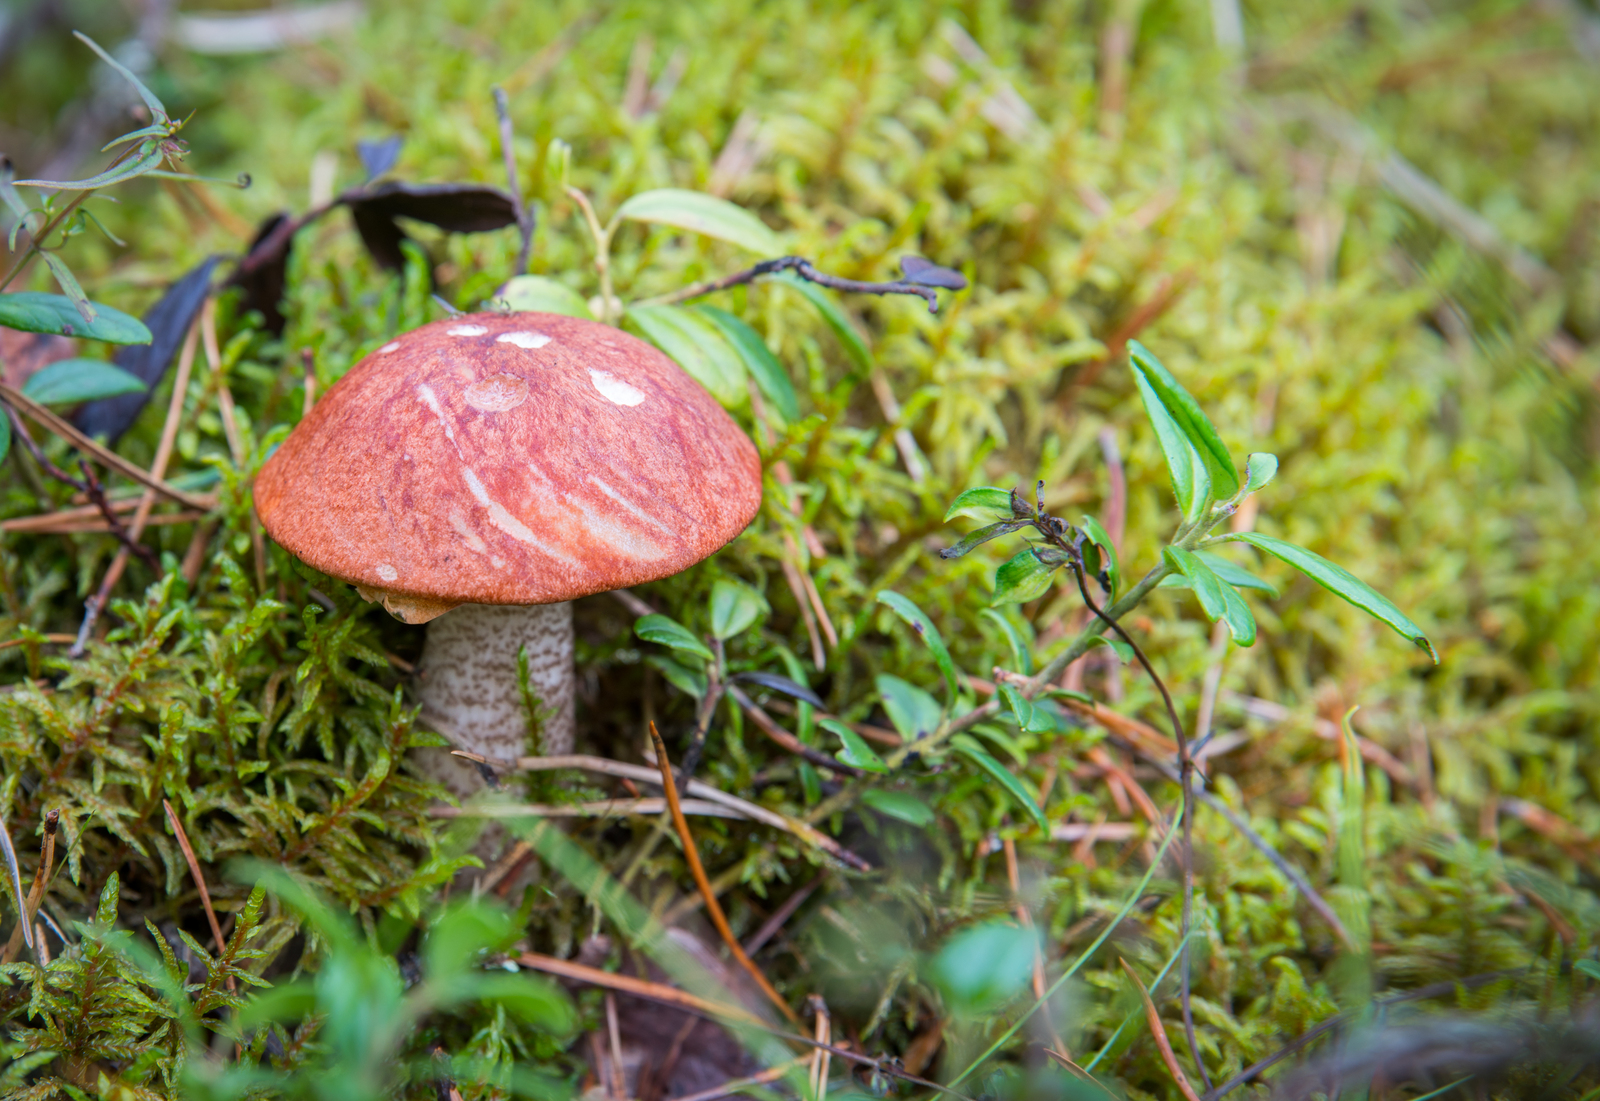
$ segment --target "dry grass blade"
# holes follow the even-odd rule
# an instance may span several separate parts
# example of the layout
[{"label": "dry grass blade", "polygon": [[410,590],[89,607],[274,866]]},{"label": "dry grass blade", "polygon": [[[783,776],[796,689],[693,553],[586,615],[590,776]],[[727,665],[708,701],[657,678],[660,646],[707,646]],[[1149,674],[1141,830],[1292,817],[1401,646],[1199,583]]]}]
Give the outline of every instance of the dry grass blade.
[{"label": "dry grass blade", "polygon": [[804,1061],[803,1057],[788,1063],[784,1063],[748,1077],[728,1081],[717,1087],[691,1094],[683,1095],[670,1101],[712,1101],[732,1095],[748,1087],[772,1082],[781,1078],[797,1065]]},{"label": "dry grass blade", "polygon": [[828,1047],[831,1043],[831,1018],[825,1003],[820,995],[812,994],[809,1000],[815,1019],[814,1038],[817,1046],[814,1050],[809,1075],[810,1092],[813,1101],[825,1101],[829,1079],[830,1059]]},{"label": "dry grass blade", "polygon": [[[442,819],[469,818],[505,819],[531,817],[600,817],[655,816],[669,810],[666,799],[647,798],[602,800],[571,804],[495,804],[459,807],[444,805],[429,808],[430,817]],[[710,801],[687,799],[682,801],[682,811],[688,815],[726,818],[743,820],[747,817],[734,809]]]},{"label": "dry grass blade", "polygon": [[1080,1079],[1096,1087],[1110,1097],[1117,1097],[1107,1087],[1103,1085],[1088,1072],[1062,1051],[1046,1047],[1045,1052],[1049,1057]]},{"label": "dry grass blade", "polygon": [[46,407],[36,402],[20,391],[4,383],[0,383],[0,397],[36,423],[57,435],[104,465],[168,498],[194,509],[207,510],[211,503],[206,497],[179,489],[166,483],[115,452],[98,443]]},{"label": "dry grass blade", "polygon": [[[169,801],[164,799],[162,803],[195,882],[212,932],[218,953],[222,952],[226,943],[214,910],[207,885],[185,830]],[[231,991],[236,987],[230,976],[226,982]]]},{"label": "dry grass blade", "polygon": [[212,373],[217,395],[220,416],[231,455],[236,467],[242,467],[245,461],[244,444],[236,421],[234,400],[224,375],[216,327],[216,299],[208,296],[203,306],[200,317],[200,329],[208,366]]},{"label": "dry grass blade", "polygon": [[[25,900],[21,892],[20,874],[8,834],[5,839],[6,854],[19,908],[19,920],[0,958],[0,962],[11,962],[25,940],[29,948],[37,954],[44,950],[42,937],[32,936],[35,930],[33,918],[42,900],[45,887],[53,871],[55,842],[60,818],[60,810],[51,810],[44,818],[44,837],[41,848],[41,860]],[[41,966],[48,964],[48,956],[39,958]]]},{"label": "dry grass blade", "polygon": [[1199,1097],[1190,1084],[1176,1058],[1157,1009],[1148,992],[1126,960],[1119,960],[1121,966],[1135,986],[1143,1003],[1147,1020],[1162,1058],[1168,1069],[1187,1101],[1200,1101]]},{"label": "dry grass blade", "polygon": [[512,957],[523,967],[604,988],[711,1017],[737,1020],[750,1024],[761,1024],[757,1018],[741,1007],[710,1001],[661,983],[652,982],[537,953],[525,952]]},{"label": "dry grass blade", "polygon": [[664,744],[655,726],[652,722],[650,729],[669,809],[683,846],[686,860],[704,900],[707,911],[729,951],[768,997],[790,1021],[799,1024],[799,1018],[746,953],[734,935],[709,881],[682,810]]}]

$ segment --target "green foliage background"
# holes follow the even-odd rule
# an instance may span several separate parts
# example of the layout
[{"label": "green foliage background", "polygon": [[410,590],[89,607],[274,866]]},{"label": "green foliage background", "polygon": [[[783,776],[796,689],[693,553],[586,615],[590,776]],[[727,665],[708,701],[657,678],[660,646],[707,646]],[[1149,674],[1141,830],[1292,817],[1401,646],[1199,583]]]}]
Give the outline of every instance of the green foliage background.
[{"label": "green foliage background", "polygon": [[[1248,53],[1237,65],[1214,47],[1204,3],[901,4],[382,4],[347,37],[247,61],[164,52],[153,85],[188,126],[195,170],[256,181],[216,201],[252,222],[279,208],[304,209],[313,158],[335,156],[340,188],[361,181],[354,141],[402,133],[401,178],[503,183],[489,86],[511,92],[519,174],[540,218],[531,269],[595,295],[588,236],[550,166],[552,141],[571,144],[571,178],[605,215],[642,189],[710,187],[714,160],[743,111],[758,117],[767,154],[730,192],[825,272],[888,279],[907,250],[964,271],[972,285],[935,316],[908,299],[843,299],[872,352],[869,370],[795,293],[769,285],[713,298],[757,327],[792,374],[807,418],[763,453],[794,469],[793,501],[828,553],[813,559],[775,478],[757,524],[714,560],[639,594],[698,631],[714,581],[737,577],[765,593],[772,612],[730,650],[735,666],[806,674],[838,714],[873,721],[879,672],[934,690],[938,677],[918,640],[872,597],[892,586],[929,612],[970,674],[1011,662],[1004,639],[982,620],[1001,546],[945,564],[944,506],[967,486],[1044,483],[1052,511],[1104,517],[1108,481],[1096,434],[1113,431],[1129,477],[1125,573],[1150,569],[1175,518],[1163,463],[1113,339],[1137,332],[1208,410],[1232,452],[1274,451],[1283,462],[1256,526],[1312,548],[1383,590],[1431,635],[1441,666],[1275,563],[1244,561],[1281,586],[1277,599],[1249,598],[1263,629],[1253,649],[1226,651],[1216,729],[1248,738],[1212,763],[1216,789],[1332,897],[1369,915],[1373,982],[1401,989],[1513,967],[1534,971],[1456,995],[1459,1008],[1508,1012],[1580,998],[1584,982],[1561,963],[1595,951],[1600,822],[1600,557],[1596,557],[1595,383],[1600,367],[1600,77],[1580,45],[1585,6],[1300,4],[1247,8]],[[320,390],[391,334],[435,317],[419,261],[404,283],[375,269],[340,216],[298,239],[282,342],[224,310],[224,363],[249,436],[250,470],[230,462],[209,373],[197,370],[179,448],[182,470],[217,470],[221,522],[194,590],[133,565],[114,632],[83,661],[69,662],[30,632],[72,632],[115,547],[110,538],[6,536],[0,735],[0,805],[28,876],[43,811],[60,807],[69,862],[45,904],[61,924],[88,917],[111,874],[121,874],[121,921],[206,929],[160,802],[178,807],[224,912],[249,896],[221,870],[243,854],[282,864],[349,906],[375,938],[384,920],[416,920],[461,862],[462,843],[426,815],[433,794],[402,762],[418,739],[398,659],[415,659],[422,635],[268,548],[263,592],[254,573],[248,476],[301,406],[300,349],[312,350]],[[1092,869],[1047,839],[975,768],[885,781],[934,805],[939,822],[920,831],[867,811],[834,822],[887,869],[866,879],[837,875],[761,962],[792,1000],[819,990],[867,1049],[898,1052],[949,1009],[926,961],[955,929],[1014,906],[992,832],[1014,835],[1051,958],[1068,930],[1117,906],[1144,869],[1144,855],[1103,845]],[[1194,1009],[1202,1056],[1219,1082],[1338,1009],[1355,1007],[1330,932],[1228,823],[1202,812]],[[143,181],[97,212],[130,247],[82,237],[70,257],[95,298],[135,313],[189,264],[244,243],[175,189]],[[580,739],[595,753],[637,761],[645,715],[682,734],[693,704],[654,676],[617,605],[580,602]],[[1132,1005],[1116,954],[1153,976],[1178,941],[1175,885],[1158,879],[1155,905],[1089,967],[1065,1017],[1073,1053],[1098,1050]],[[716,820],[696,828],[739,930],[748,933],[810,870],[811,855],[767,830]],[[614,251],[617,292],[629,301],[747,264],[731,245],[629,226]],[[1017,767],[1055,820],[1119,816],[1102,780],[1080,768],[1098,729],[1019,737]],[[1547,268],[1531,287],[1380,185],[1386,154],[1397,151]],[[794,765],[727,710],[713,732],[705,778],[798,816],[814,801]],[[1187,593],[1160,591],[1133,622],[1191,722],[1212,652],[1210,628]],[[443,298],[471,308],[511,273],[515,232],[446,238],[418,230]],[[35,1040],[20,1030],[30,990],[20,963],[0,996],[15,1052],[49,1050],[156,1089],[153,1068],[92,1029]],[[8,127],[28,131],[88,79],[52,44],[1,80]],[[1372,767],[1356,815],[1325,723],[1358,703],[1357,731],[1430,779],[1408,789]],[[550,880],[524,907],[527,944],[566,956],[592,925],[580,892]],[[820,673],[779,565],[792,536],[841,636]],[[1126,1028],[1100,1068],[1132,1096],[1177,1096],[1142,1022]],[[630,56],[650,35],[656,76],[680,48],[687,68],[660,111],[635,119],[621,109]],[[425,1033],[505,1065],[531,1053],[516,1025],[464,1016]],[[660,913],[688,888],[678,853],[663,845],[631,884]],[[619,874],[651,826],[582,826],[572,835]],[[1066,588],[1018,612],[1046,657],[1079,604]],[[1009,1019],[1005,1009],[948,1026],[945,1073],[954,1073]],[[916,483],[867,381],[881,371],[929,469]],[[1165,727],[1149,681],[1126,672],[1117,709]],[[160,392],[120,450],[147,465],[166,405]],[[8,471],[0,506],[11,517],[40,510],[29,483]],[[153,527],[152,545],[181,558],[193,527]],[[265,935],[287,947],[298,919],[270,902]],[[1364,151],[1336,138],[1329,111],[1369,129]],[[1525,803],[1571,824],[1559,839],[1529,827]],[[1130,39],[1122,110],[1114,93],[1117,27]],[[1367,880],[1352,887],[1335,854],[1355,843]],[[20,1098],[46,1065],[22,1060],[7,1074]],[[1168,985],[1161,1003],[1181,1059],[1189,1059]],[[1268,723],[1248,696],[1284,705],[1289,717]],[[1151,773],[1144,782],[1166,807],[1177,791]],[[473,1091],[510,1088],[487,1071]]]}]

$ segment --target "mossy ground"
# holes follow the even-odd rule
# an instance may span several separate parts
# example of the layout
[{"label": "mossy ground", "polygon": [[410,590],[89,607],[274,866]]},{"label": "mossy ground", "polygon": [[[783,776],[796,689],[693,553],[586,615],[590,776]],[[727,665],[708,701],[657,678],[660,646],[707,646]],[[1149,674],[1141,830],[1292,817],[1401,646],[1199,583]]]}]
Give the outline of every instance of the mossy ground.
[{"label": "mossy ground", "polygon": [[[189,125],[196,171],[255,178],[248,192],[214,191],[219,217],[174,187],[145,181],[97,211],[128,247],[83,236],[68,255],[95,297],[135,313],[204,254],[240,250],[239,225],[306,204],[313,164],[332,162],[339,187],[360,182],[355,141],[403,134],[399,177],[503,184],[490,85],[510,92],[520,179],[539,216],[531,269],[595,295],[590,240],[551,168],[553,140],[571,144],[571,177],[604,215],[648,187],[724,188],[825,272],[882,280],[908,250],[964,271],[972,285],[932,316],[914,299],[841,298],[871,347],[864,366],[796,293],[768,284],[717,299],[759,329],[795,381],[806,420],[765,437],[749,405],[737,411],[794,480],[772,478],[758,523],[715,559],[638,595],[699,631],[714,581],[736,577],[766,594],[771,614],[730,644],[734,666],[805,676],[839,715],[883,725],[872,678],[886,672],[931,689],[939,678],[920,643],[873,595],[894,587],[933,616],[963,670],[980,677],[1013,658],[985,609],[999,545],[947,564],[944,507],[964,487],[1043,483],[1053,512],[1106,518],[1111,483],[1098,438],[1109,431],[1127,471],[1125,571],[1152,567],[1177,515],[1119,343],[1136,335],[1193,391],[1234,453],[1274,451],[1283,464],[1255,525],[1318,551],[1389,594],[1438,645],[1439,666],[1348,606],[1273,563],[1253,563],[1282,593],[1249,597],[1263,630],[1251,650],[1221,646],[1189,593],[1159,591],[1132,622],[1192,726],[1210,668],[1221,669],[1213,728],[1235,745],[1209,762],[1214,789],[1370,934],[1370,953],[1350,958],[1282,876],[1219,815],[1198,815],[1194,1015],[1201,1056],[1217,1083],[1366,996],[1509,969],[1516,973],[1428,1004],[1487,1014],[1563,1013],[1595,995],[1570,962],[1595,955],[1600,867],[1600,556],[1596,556],[1595,381],[1600,370],[1600,80],[1576,28],[1585,6],[1308,4],[1247,10],[1247,53],[1238,66],[1212,47],[1208,6],[1195,3],[896,4],[725,3],[675,7],[435,3],[377,4],[352,35],[249,61],[163,52],[154,86]],[[403,762],[415,734],[404,672],[423,636],[252,538],[249,475],[302,407],[301,350],[311,352],[320,390],[393,333],[438,316],[418,267],[406,281],[376,269],[338,216],[297,241],[281,341],[222,303],[223,365],[245,429],[246,461],[231,460],[209,370],[191,383],[174,469],[218,471],[218,503],[196,583],[175,576],[196,525],[152,527],[146,542],[172,557],[165,581],[133,562],[106,640],[77,662],[31,632],[72,634],[116,547],[108,536],[6,536],[0,806],[28,876],[44,811],[61,809],[68,867],[44,907],[66,929],[119,874],[122,924],[207,928],[161,802],[177,807],[225,915],[249,894],[223,868],[240,855],[281,863],[348,905],[371,928],[427,910],[462,845],[426,813],[434,796]],[[1049,842],[983,774],[954,760],[883,781],[938,811],[920,828],[862,809],[820,823],[883,870],[864,877],[835,871],[758,959],[793,1004],[823,993],[839,1037],[894,1055],[946,1021],[941,1075],[953,1075],[1016,1013],[953,1020],[927,958],[961,926],[1015,909],[1000,838],[1015,838],[1022,886],[1052,961],[1071,960],[1144,872],[1149,846]],[[678,752],[694,702],[664,682],[619,604],[599,596],[579,603],[580,741],[591,753],[638,762],[651,717]],[[1057,1016],[1074,1057],[1093,1058],[1134,1004],[1118,955],[1151,979],[1177,944],[1181,894],[1168,870]],[[767,829],[706,818],[696,836],[737,930],[746,935],[816,870],[816,855]],[[1017,736],[1013,763],[1056,821],[1140,821],[1089,755],[1104,729]],[[813,781],[729,707],[718,716],[702,777],[797,817],[819,800]],[[631,301],[748,264],[731,245],[630,226],[614,252],[617,293]],[[50,111],[89,80],[65,44],[42,41],[6,81],[6,139],[42,160]],[[1382,185],[1387,154],[1399,152],[1543,267],[1532,286]],[[445,237],[418,230],[441,297],[470,309],[511,273],[516,233]],[[548,875],[520,911],[531,947],[563,956],[603,923],[572,886]],[[514,1026],[465,1016],[428,1022],[416,1040],[574,1069],[585,1053],[528,1048]],[[1131,1097],[1178,1095],[1140,1017],[1096,1066]],[[1046,657],[1079,626],[1079,599],[1068,584],[1011,617]],[[1099,662],[1078,683],[1120,712],[1165,727],[1152,684]],[[581,824],[570,835],[620,876],[654,826],[643,819]],[[154,1070],[87,1026],[44,1045],[135,1084]],[[694,896],[678,851],[661,845],[629,884],[659,914]],[[838,635],[819,671],[783,559],[810,573]],[[650,41],[649,79],[682,62],[682,78],[652,113],[624,111],[627,79]],[[1371,760],[1357,816],[1334,725],[1352,705]],[[759,122],[760,157],[736,179],[716,174],[717,156],[746,112]],[[119,450],[148,465],[168,400],[161,391]],[[42,508],[14,459],[0,488],[7,517]],[[16,980],[0,997],[14,1040],[27,1026],[28,985]],[[1194,1072],[1169,979],[1157,996],[1181,1061]],[[1038,1068],[1038,1044],[1019,1039],[995,1068]],[[1139,768],[1134,777],[1169,810],[1177,787]],[[539,795],[614,794],[592,776]],[[1365,149],[1336,135],[1341,118],[1371,129]],[[26,1066],[8,1082],[23,1097],[45,1070]],[[1494,1093],[1532,1096],[1528,1071]],[[268,925],[286,942],[294,919],[274,909]]]}]

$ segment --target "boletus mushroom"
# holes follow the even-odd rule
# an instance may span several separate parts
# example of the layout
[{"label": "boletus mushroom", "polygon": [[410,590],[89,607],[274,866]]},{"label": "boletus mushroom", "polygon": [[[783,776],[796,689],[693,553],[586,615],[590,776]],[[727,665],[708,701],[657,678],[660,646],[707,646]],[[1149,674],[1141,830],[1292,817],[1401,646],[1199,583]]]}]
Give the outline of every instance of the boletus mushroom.
[{"label": "boletus mushroom", "polygon": [[[264,465],[255,484],[255,507],[271,538],[309,565],[345,581],[407,623],[430,623],[418,671],[423,716],[459,748],[502,760],[527,751],[529,724],[519,685],[518,653],[526,648],[529,684],[543,706],[537,750],[549,756],[571,752],[574,736],[573,599],[669,576],[701,560],[737,536],[753,518],[761,501],[761,461],[750,439],[712,397],[659,350],[613,327],[564,316],[528,312],[461,315],[409,331],[362,359],[323,397]],[[482,786],[476,771],[457,758],[432,761],[429,770],[461,796]]]}]

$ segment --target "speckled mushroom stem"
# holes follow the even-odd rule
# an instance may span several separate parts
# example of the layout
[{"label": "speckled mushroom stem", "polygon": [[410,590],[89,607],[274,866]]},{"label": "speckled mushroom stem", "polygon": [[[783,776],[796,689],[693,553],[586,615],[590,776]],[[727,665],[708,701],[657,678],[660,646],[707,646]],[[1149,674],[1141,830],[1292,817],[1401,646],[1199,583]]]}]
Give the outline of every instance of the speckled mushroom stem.
[{"label": "speckled mushroom stem", "polygon": [[[518,606],[464,604],[431,621],[417,673],[424,720],[432,718],[459,749],[506,761],[531,753],[528,721],[519,689],[518,651],[526,646],[529,686],[541,701],[545,715],[538,749],[546,756],[571,753],[574,739],[574,705],[573,628],[570,603]],[[458,796],[469,796],[484,787],[478,771],[468,763],[442,753],[433,754],[427,769]]]}]

